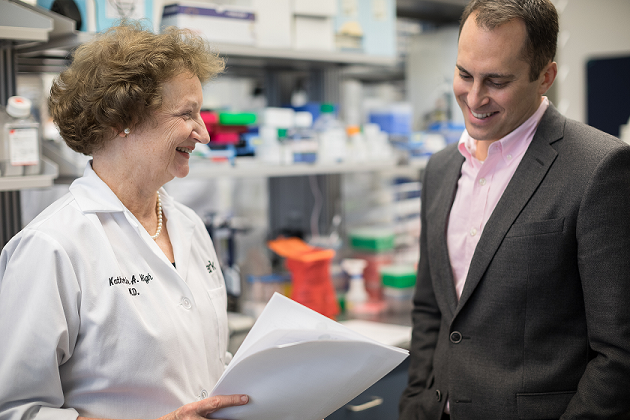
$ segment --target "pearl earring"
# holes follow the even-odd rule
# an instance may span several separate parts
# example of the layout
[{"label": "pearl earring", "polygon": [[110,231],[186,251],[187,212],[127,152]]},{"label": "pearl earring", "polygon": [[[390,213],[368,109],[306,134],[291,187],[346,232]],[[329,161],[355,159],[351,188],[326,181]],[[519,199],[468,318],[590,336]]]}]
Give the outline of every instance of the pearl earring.
[{"label": "pearl earring", "polygon": [[126,135],[130,134],[130,130],[129,128],[125,128],[123,131],[125,134]]}]

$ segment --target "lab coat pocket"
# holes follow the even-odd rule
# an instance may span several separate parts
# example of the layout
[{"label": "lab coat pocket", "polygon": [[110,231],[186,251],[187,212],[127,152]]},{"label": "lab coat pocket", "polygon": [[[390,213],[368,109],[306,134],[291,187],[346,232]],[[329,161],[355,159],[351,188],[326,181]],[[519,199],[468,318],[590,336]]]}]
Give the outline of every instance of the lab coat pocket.
[{"label": "lab coat pocket", "polygon": [[219,355],[223,363],[226,364],[226,355],[229,336],[227,317],[227,297],[225,285],[220,285],[222,286],[207,291],[216,315],[219,347]]}]

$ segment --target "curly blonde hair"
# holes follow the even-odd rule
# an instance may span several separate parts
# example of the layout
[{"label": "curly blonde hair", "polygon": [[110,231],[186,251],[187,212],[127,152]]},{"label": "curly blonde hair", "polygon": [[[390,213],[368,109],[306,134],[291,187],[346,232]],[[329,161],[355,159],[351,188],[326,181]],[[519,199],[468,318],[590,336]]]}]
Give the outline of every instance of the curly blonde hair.
[{"label": "curly blonde hair", "polygon": [[195,75],[204,83],[224,69],[224,61],[210,47],[204,39],[188,30],[170,27],[160,34],[155,34],[137,22],[125,21],[82,45],[74,52],[72,64],[57,77],[52,86],[49,101],[50,113],[62,137],[72,150],[89,156],[126,128],[132,128],[149,120],[154,111],[160,108],[162,101],[162,87],[165,82],[184,71],[188,71]]}]

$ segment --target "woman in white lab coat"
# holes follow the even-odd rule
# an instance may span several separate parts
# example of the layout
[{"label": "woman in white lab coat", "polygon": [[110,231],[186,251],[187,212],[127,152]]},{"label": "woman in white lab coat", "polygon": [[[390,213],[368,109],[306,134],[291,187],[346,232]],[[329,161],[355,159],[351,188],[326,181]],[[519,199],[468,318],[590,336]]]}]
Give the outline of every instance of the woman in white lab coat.
[{"label": "woman in white lab coat", "polygon": [[202,83],[223,69],[223,63],[199,37],[175,28],[158,36],[134,24],[125,24],[97,37],[77,50],[72,65],[58,77],[51,90],[50,112],[66,143],[76,151],[93,157],[81,178],[72,183],[68,194],[51,205],[7,244],[0,257],[0,419],[159,418],[166,420],[210,417],[219,408],[247,403],[246,395],[207,397],[226,365],[228,339],[225,286],[215,251],[201,220],[193,211],[173,201],[161,186],[174,178],[188,175],[190,154],[196,144],[210,141],[201,117]]}]

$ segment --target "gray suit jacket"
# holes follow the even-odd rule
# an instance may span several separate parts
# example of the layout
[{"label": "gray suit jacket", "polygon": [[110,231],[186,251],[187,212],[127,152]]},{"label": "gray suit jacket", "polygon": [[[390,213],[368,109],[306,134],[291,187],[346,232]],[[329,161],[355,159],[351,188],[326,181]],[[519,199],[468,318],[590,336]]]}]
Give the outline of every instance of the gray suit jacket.
[{"label": "gray suit jacket", "polygon": [[543,116],[532,142],[485,227],[474,254],[461,298],[457,301],[447,247],[446,232],[449,214],[455,195],[463,159],[454,144],[434,155],[427,165],[422,195],[421,253],[414,303],[409,383],[400,402],[400,420],[424,419],[439,420],[448,398],[454,420],[525,419],[599,419],[630,418],[630,147],[613,137],[563,116],[551,105]]}]

